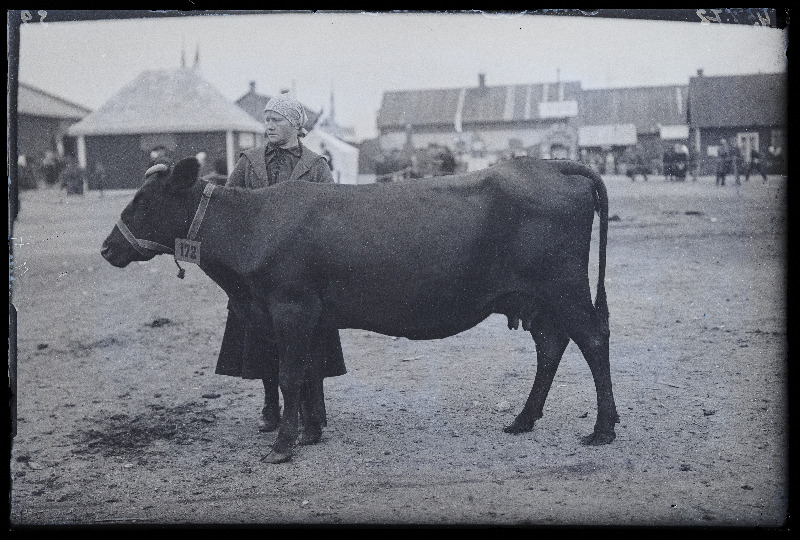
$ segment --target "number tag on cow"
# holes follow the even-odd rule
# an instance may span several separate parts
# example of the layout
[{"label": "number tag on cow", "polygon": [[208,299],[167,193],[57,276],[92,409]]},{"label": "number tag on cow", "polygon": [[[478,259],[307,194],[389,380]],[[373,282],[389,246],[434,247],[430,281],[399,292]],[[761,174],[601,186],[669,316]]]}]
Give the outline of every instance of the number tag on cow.
[{"label": "number tag on cow", "polygon": [[178,261],[184,261],[197,264],[199,265],[200,259],[200,242],[186,239],[177,238],[175,241],[175,259]]}]

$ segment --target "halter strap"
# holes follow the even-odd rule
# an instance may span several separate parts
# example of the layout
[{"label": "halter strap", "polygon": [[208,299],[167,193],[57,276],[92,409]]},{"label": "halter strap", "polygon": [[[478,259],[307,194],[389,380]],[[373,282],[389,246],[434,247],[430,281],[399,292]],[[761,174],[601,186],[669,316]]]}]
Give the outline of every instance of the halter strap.
[{"label": "halter strap", "polygon": [[[170,247],[153,241],[136,238],[120,217],[116,225],[128,242],[142,255],[147,256],[154,252],[157,254],[175,253],[174,247]],[[208,182],[204,188],[201,199],[190,226],[187,236],[187,240],[194,240],[198,232],[203,220],[213,192],[216,186],[214,183]],[[180,270],[179,277],[183,278],[184,271],[175,259],[176,264]]]},{"label": "halter strap", "polygon": [[193,241],[197,234],[204,218],[212,194],[216,186],[213,182],[208,182],[203,191],[202,197],[192,221],[186,238]]},{"label": "halter strap", "polygon": [[146,250],[154,251],[158,253],[174,253],[174,248],[169,247],[162,244],[147,240],[137,239],[131,232],[120,217],[116,225],[122,234],[135,249],[141,254],[146,256],[150,254]]}]

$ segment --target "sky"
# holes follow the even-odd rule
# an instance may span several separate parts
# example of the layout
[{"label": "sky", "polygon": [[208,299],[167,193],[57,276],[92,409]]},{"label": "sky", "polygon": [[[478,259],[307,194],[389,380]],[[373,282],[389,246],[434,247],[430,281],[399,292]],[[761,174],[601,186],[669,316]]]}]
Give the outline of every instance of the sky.
[{"label": "sky", "polygon": [[299,100],[314,110],[328,112],[333,92],[337,124],[354,127],[359,140],[377,136],[376,119],[384,91],[477,86],[479,72],[485,74],[488,86],[579,80],[584,88],[599,88],[685,84],[702,68],[707,76],[779,72],[787,70],[788,31],[756,25],[655,21],[527,14],[376,14],[354,13],[239,15],[198,15],[181,17],[69,22],[39,22],[35,12],[33,20],[20,26],[19,80],[95,110],[144,70],[180,67],[182,50],[190,66],[199,50],[200,74],[233,102],[248,91],[250,81],[256,81],[256,91],[270,96],[293,87]]}]

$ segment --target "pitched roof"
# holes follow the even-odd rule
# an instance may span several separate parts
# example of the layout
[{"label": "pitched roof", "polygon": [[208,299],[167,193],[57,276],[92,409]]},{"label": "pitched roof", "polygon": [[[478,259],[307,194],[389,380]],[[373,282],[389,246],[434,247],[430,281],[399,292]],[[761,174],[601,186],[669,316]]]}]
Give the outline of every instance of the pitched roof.
[{"label": "pitched roof", "polygon": [[684,85],[670,85],[668,86],[597,89],[584,89],[581,96],[580,119],[582,125],[617,125],[634,124],[638,133],[649,133],[658,132],[660,125],[679,125],[687,123],[687,95],[688,87]]},{"label": "pitched roof", "polygon": [[260,133],[264,127],[227,99],[215,88],[192,69],[178,68],[178,69],[145,71],[115,94],[100,108],[69,128],[69,135],[131,134],[236,131]]},{"label": "pitched roof", "polygon": [[[264,120],[264,110],[271,97],[255,92],[254,83],[251,83],[250,91],[234,102],[251,117],[261,125]],[[304,126],[308,132],[312,129],[321,115],[321,113],[315,112],[305,105],[303,105],[307,116],[307,120]]]},{"label": "pitched roof", "polygon": [[703,75],[690,78],[689,84],[690,102],[690,124],[694,127],[721,127],[787,125],[787,75],[783,73],[726,76],[709,76]]},{"label": "pitched roof", "polygon": [[51,94],[27,84],[20,82],[18,86],[17,109],[17,114],[22,114],[40,117],[67,119],[81,119],[91,112],[91,109],[87,108]]},{"label": "pitched roof", "polygon": [[453,125],[460,112],[461,123],[486,123],[527,121],[558,116],[573,116],[576,112],[567,107],[562,109],[541,106],[546,103],[570,102],[576,104],[580,91],[580,82],[564,82],[514,85],[484,86],[464,88],[410,90],[385,92],[377,120],[378,128],[404,128],[408,125],[416,126]]}]

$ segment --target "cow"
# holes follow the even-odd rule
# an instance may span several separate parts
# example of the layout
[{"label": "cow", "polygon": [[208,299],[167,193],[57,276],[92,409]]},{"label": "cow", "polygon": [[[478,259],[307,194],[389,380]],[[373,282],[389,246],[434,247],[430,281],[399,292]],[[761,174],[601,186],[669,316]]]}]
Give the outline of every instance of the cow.
[{"label": "cow", "polygon": [[[101,255],[117,268],[164,253],[175,253],[177,243],[191,236],[200,252],[197,264],[233,301],[249,308],[251,315],[273,323],[279,354],[279,382],[284,398],[284,413],[272,450],[262,459],[273,464],[290,460],[297,439],[299,406],[311,364],[319,355],[312,354],[318,328],[359,329],[415,340],[442,339],[470,329],[494,313],[507,316],[509,329],[521,328],[531,333],[536,345],[537,369],[533,386],[521,412],[503,431],[512,435],[531,431],[539,418],[561,358],[570,340],[576,343],[590,367],[597,395],[597,416],[593,432],[580,441],[588,446],[612,443],[618,418],[610,376],[608,306],[604,284],[608,227],[608,195],[601,177],[583,164],[567,160],[539,160],[521,156],[479,171],[407,182],[350,185],[289,182],[257,190],[212,186],[198,179],[199,162],[189,157],[168,168],[163,165],[145,180],[102,245]],[[599,257],[596,296],[592,304],[588,270],[594,213],[599,215]]]}]

